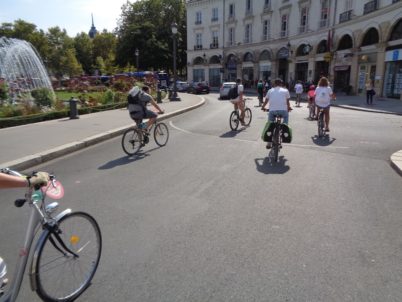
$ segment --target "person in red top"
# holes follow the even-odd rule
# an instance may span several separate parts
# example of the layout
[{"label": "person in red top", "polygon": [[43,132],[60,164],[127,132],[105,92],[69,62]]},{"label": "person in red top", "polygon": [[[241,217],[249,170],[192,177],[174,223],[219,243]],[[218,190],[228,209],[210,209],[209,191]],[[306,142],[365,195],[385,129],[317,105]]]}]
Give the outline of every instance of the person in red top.
[{"label": "person in red top", "polygon": [[[308,97],[308,108],[310,108],[310,106],[315,106],[315,87],[314,85],[310,85],[307,95]],[[315,111],[316,110],[312,111],[315,112]]]}]

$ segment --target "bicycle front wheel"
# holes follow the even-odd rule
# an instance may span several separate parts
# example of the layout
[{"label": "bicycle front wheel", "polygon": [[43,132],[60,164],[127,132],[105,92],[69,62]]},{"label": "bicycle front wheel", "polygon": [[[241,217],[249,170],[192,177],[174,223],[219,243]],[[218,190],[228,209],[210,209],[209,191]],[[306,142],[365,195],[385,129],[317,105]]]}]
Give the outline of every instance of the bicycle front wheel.
[{"label": "bicycle front wheel", "polygon": [[169,131],[167,125],[164,123],[157,123],[154,130],[154,139],[157,145],[160,146],[164,146],[167,144],[169,137]]},{"label": "bicycle front wheel", "polygon": [[[35,271],[35,278],[37,286],[36,290],[39,296],[45,301],[72,301],[84,292],[89,285],[97,269],[101,257],[102,243],[101,231],[95,219],[87,213],[79,212],[75,212],[62,217],[58,224],[58,231],[56,231],[67,249],[62,246],[62,245],[53,233],[49,232],[39,247],[36,260]],[[76,256],[72,255],[70,251],[76,254]]]},{"label": "bicycle front wheel", "polygon": [[238,115],[236,111],[232,111],[232,112],[230,116],[230,126],[231,130],[236,131],[238,127],[239,123],[239,120]]},{"label": "bicycle front wheel", "polygon": [[244,120],[245,125],[248,126],[250,125],[252,118],[252,113],[251,109],[247,108],[246,108],[244,112],[245,113]]},{"label": "bicycle front wheel", "polygon": [[280,145],[280,132],[278,128],[274,129],[273,138],[273,147],[272,145],[273,152],[273,156],[274,162],[278,162],[278,158]]},{"label": "bicycle front wheel", "polygon": [[123,150],[126,154],[130,156],[134,155],[138,152],[142,145],[142,132],[137,129],[133,128],[125,131],[122,138],[122,142],[121,142]]}]

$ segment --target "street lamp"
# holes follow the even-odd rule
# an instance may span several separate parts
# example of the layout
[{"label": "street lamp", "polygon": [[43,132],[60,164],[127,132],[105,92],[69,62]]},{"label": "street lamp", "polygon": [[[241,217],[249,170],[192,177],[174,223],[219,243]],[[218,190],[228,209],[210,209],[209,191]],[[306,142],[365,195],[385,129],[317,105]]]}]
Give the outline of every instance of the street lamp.
[{"label": "street lamp", "polygon": [[174,75],[173,92],[171,96],[170,101],[180,101],[180,99],[177,94],[177,80],[176,61],[176,37],[178,30],[177,25],[174,21],[171,26],[172,33],[173,39],[173,69]]},{"label": "street lamp", "polygon": [[139,69],[139,51],[137,47],[135,50],[136,62],[136,66],[138,72]]}]

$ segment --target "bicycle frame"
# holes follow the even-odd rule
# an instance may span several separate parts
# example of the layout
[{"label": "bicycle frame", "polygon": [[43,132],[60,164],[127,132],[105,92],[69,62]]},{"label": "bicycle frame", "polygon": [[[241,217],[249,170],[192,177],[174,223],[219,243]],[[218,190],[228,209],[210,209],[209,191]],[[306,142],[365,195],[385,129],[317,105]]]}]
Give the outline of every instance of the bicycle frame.
[{"label": "bicycle frame", "polygon": [[[72,212],[72,209],[67,209],[60,213],[54,218],[46,217],[43,212],[47,210],[40,208],[44,206],[44,200],[45,196],[43,195],[41,200],[33,200],[35,199],[30,197],[34,194],[32,189],[29,189],[26,195],[28,204],[31,208],[30,216],[26,232],[23,247],[18,251],[19,258],[17,262],[15,272],[10,284],[7,285],[8,289],[3,296],[0,296],[0,302],[15,302],[21,287],[29,256],[35,236],[39,230],[39,226],[47,222],[52,223],[59,221],[64,216]],[[39,243],[44,240],[49,230],[45,229],[38,240],[35,249],[35,253],[31,259],[29,275],[30,279],[31,288],[34,292],[37,285],[34,277],[35,275],[35,270],[34,265],[37,255]],[[55,210],[58,206],[58,202],[54,202],[45,207],[50,211]],[[13,175],[18,175],[15,171],[11,171]]]}]

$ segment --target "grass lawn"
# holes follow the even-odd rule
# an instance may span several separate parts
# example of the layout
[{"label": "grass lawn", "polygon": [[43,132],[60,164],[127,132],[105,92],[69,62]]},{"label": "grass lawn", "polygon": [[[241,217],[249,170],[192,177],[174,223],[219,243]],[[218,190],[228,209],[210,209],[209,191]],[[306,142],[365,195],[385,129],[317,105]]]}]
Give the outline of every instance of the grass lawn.
[{"label": "grass lawn", "polygon": [[[78,98],[79,95],[84,94],[81,92],[73,92],[59,91],[55,91],[55,96],[56,94],[57,99],[65,101],[69,100],[71,97]],[[99,97],[99,93],[97,92],[92,92],[90,93],[84,93],[88,96],[93,96],[94,98],[97,94]]]}]

